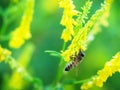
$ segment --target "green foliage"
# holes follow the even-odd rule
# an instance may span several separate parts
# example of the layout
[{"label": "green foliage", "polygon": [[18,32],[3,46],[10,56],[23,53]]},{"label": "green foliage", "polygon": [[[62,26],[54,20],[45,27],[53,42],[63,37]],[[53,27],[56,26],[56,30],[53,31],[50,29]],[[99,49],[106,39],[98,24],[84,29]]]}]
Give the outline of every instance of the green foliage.
[{"label": "green foliage", "polygon": [[61,57],[61,54],[58,52],[50,50],[46,50],[45,52],[50,54],[52,56]]},{"label": "green foliage", "polygon": [[[87,35],[86,41],[87,48],[85,52],[85,56],[82,62],[74,69],[68,72],[65,72],[64,69],[66,65],[65,59],[62,57],[62,53],[66,50],[69,45],[71,45],[71,42],[65,43],[60,39],[60,36],[64,27],[60,26],[60,21],[63,14],[63,9],[59,9],[56,0],[33,0],[35,1],[33,18],[31,24],[30,29],[32,36],[32,38],[26,41],[25,41],[24,45],[19,48],[20,49],[15,49],[11,48],[8,44],[11,37],[9,33],[14,30],[20,25],[22,17],[25,11],[26,3],[27,0],[0,0],[0,46],[12,52],[11,56],[7,56],[5,60],[0,63],[0,90],[9,90],[8,82],[12,84],[11,78],[17,73],[20,75],[19,80],[15,76],[12,80],[18,80],[15,84],[13,83],[14,87],[22,80],[25,82],[21,84],[22,90],[80,90],[81,84],[93,80],[97,71],[101,69],[107,61],[111,59],[111,58],[120,48],[120,29],[119,25],[120,21],[119,13],[120,9],[119,4],[120,6],[120,0],[114,0],[114,1],[111,7],[109,16],[107,20],[100,16],[104,16],[105,12],[104,14],[100,8],[105,6],[102,4],[104,0],[72,0],[75,7],[74,9],[79,11],[76,16],[73,16],[73,18],[77,23],[73,24],[74,33],[71,39],[72,40],[78,35],[79,37],[79,30],[88,30],[88,27],[90,27],[89,31],[86,34],[85,32],[83,37]],[[112,77],[109,78],[102,88],[94,87],[89,90],[120,90],[119,83],[119,73],[115,73]],[[76,77],[76,69],[80,67],[78,74]],[[102,27],[106,25],[108,27]],[[3,54],[5,53],[0,53],[0,55]],[[102,8],[103,10],[106,8]],[[79,43],[79,41],[75,44]],[[109,1],[111,0],[106,0]],[[68,15],[70,14],[65,14]]]}]

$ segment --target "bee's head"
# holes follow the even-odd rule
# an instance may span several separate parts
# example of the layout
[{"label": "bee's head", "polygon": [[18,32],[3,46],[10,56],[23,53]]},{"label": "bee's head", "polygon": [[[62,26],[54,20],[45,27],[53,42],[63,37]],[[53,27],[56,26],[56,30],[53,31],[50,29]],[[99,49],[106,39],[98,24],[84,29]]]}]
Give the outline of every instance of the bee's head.
[{"label": "bee's head", "polygon": [[80,51],[80,56],[84,57],[85,55],[83,51],[81,49]]}]

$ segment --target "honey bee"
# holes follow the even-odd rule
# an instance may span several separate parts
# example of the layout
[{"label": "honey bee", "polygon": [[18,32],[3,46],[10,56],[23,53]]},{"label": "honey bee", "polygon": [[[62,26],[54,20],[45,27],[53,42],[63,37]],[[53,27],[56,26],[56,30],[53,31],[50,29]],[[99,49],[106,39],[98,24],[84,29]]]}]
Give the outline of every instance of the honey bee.
[{"label": "honey bee", "polygon": [[65,71],[69,71],[73,68],[77,66],[82,60],[85,55],[83,51],[81,49],[78,54],[73,57],[71,57],[72,61],[65,67]]}]

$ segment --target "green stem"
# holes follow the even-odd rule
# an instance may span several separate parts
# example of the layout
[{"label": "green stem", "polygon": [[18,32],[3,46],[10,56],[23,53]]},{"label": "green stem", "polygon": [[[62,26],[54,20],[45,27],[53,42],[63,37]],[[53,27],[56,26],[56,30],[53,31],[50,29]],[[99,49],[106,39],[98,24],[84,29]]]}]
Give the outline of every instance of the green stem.
[{"label": "green stem", "polygon": [[91,80],[91,78],[87,79],[78,81],[74,80],[68,80],[64,82],[63,81],[63,85],[68,85],[79,84],[84,83]]},{"label": "green stem", "polygon": [[[57,83],[60,79],[62,76],[64,68],[65,63],[62,57],[61,57],[59,65],[57,74],[55,80],[54,79],[53,85],[56,84],[57,84]],[[62,51],[64,51],[66,46],[66,43],[64,43],[62,49]]]},{"label": "green stem", "polygon": [[[78,81],[74,80],[69,80],[59,84],[60,87],[65,87],[63,86],[68,85],[79,84],[84,83],[91,80],[91,78],[89,79],[82,80]],[[54,90],[59,90],[56,88],[58,88],[57,84],[53,89]]]},{"label": "green stem", "polygon": [[7,22],[5,16],[3,19],[3,25],[1,29],[0,35],[4,35],[5,31],[6,33]]},{"label": "green stem", "polygon": [[78,84],[83,83],[91,79],[85,79],[87,80],[76,81],[72,83],[74,84]]},{"label": "green stem", "polygon": [[64,51],[66,46],[66,42],[64,42],[62,49]]}]

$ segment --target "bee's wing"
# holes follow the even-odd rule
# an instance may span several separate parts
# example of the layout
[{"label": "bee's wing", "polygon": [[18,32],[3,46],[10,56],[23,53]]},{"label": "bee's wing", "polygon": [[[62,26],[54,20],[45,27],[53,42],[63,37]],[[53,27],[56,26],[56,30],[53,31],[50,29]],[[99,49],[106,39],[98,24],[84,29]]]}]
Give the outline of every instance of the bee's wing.
[{"label": "bee's wing", "polygon": [[78,77],[78,76],[80,69],[80,65],[78,64],[75,68],[76,77]]},{"label": "bee's wing", "polygon": [[75,68],[76,76],[77,77],[80,71],[80,65],[82,61],[82,59],[76,66]]}]

